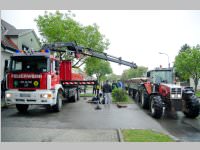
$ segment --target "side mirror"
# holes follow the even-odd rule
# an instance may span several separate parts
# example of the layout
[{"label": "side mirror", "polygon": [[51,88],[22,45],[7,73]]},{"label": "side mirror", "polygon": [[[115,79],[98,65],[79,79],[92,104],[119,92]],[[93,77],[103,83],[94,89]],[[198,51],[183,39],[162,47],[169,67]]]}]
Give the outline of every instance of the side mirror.
[{"label": "side mirror", "polygon": [[150,72],[147,72],[147,77],[150,77]]},{"label": "side mirror", "polygon": [[9,69],[9,60],[5,60],[4,72],[6,73]]},{"label": "side mirror", "polygon": [[59,61],[55,61],[55,69],[57,73],[59,70]]}]

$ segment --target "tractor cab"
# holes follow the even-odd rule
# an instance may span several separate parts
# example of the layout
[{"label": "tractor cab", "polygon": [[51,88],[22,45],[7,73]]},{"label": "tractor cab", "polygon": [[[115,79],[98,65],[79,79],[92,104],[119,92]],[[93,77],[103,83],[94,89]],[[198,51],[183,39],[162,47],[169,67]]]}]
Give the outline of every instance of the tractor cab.
[{"label": "tractor cab", "polygon": [[159,84],[162,83],[168,83],[173,84],[174,79],[173,81],[174,76],[173,73],[173,69],[171,68],[159,68],[157,69],[148,71],[147,73],[147,77],[149,78],[151,83]]}]

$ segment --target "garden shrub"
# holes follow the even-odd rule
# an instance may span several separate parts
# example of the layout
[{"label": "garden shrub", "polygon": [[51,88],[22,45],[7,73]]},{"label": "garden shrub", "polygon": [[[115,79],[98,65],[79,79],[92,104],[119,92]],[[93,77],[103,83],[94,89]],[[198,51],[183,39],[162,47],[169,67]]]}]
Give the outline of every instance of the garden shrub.
[{"label": "garden shrub", "polygon": [[128,97],[126,91],[120,88],[116,88],[112,90],[112,95],[114,102],[127,102],[128,101]]}]

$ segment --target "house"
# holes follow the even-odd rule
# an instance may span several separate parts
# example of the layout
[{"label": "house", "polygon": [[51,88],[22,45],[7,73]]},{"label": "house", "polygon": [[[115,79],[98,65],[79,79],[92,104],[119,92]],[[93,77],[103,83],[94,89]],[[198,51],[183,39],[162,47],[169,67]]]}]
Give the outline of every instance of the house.
[{"label": "house", "polygon": [[11,55],[17,50],[31,49],[32,48],[35,50],[39,50],[41,46],[40,43],[40,42],[34,30],[32,29],[17,29],[12,25],[3,20],[1,20],[1,80],[3,79],[4,75],[4,70],[5,60],[10,58]]}]

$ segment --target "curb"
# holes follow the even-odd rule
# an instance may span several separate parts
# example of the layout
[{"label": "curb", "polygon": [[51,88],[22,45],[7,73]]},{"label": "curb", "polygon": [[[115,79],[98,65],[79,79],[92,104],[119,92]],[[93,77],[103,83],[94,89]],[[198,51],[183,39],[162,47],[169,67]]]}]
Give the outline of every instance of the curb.
[{"label": "curb", "polygon": [[188,120],[183,120],[182,122],[192,127],[198,131],[200,131],[200,127],[195,126],[194,124],[187,121]]},{"label": "curb", "polygon": [[121,129],[117,129],[117,135],[119,142],[124,142],[123,136],[121,132]]}]

